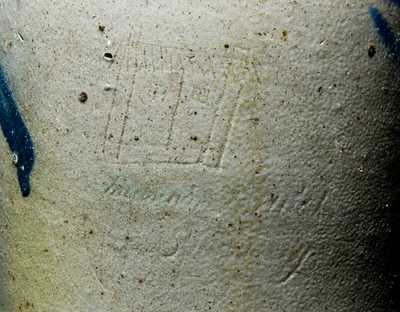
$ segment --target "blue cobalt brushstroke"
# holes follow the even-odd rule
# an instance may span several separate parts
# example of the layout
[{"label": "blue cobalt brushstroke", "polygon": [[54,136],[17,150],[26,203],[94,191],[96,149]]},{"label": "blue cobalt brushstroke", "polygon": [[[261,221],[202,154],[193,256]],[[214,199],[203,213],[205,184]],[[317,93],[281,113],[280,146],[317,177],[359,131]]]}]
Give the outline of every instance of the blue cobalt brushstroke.
[{"label": "blue cobalt brushstroke", "polygon": [[395,5],[400,6],[400,0],[388,0]]},{"label": "blue cobalt brushstroke", "polygon": [[30,175],[33,168],[35,158],[32,140],[28,130],[21,116],[17,106],[17,103],[8,84],[8,83],[4,72],[0,65],[0,124],[4,135],[13,154],[13,159],[17,169],[17,174],[22,196],[25,197],[29,196],[31,191],[30,182]]},{"label": "blue cobalt brushstroke", "polygon": [[[400,42],[398,37],[392,30],[387,20],[377,8],[372,7],[368,10],[372,18],[378,34],[383,44],[387,50],[389,54],[395,61],[400,62]],[[400,4],[400,0],[390,0],[396,4]]]},{"label": "blue cobalt brushstroke", "polygon": [[[383,44],[388,51],[389,54],[395,61],[400,62],[400,40],[399,36],[394,33],[391,28],[387,20],[378,9],[374,7],[370,7],[369,12],[372,18],[378,34]],[[394,5],[400,7],[400,0],[387,0]]]}]

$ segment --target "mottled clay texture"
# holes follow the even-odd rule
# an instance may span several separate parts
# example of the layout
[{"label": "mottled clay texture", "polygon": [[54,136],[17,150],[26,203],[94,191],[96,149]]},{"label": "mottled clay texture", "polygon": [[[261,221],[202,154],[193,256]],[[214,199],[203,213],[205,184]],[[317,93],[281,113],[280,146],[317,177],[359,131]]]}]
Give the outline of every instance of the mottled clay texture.
[{"label": "mottled clay texture", "polygon": [[[391,129],[396,122],[397,75],[375,34],[365,0],[317,0],[140,0],[100,1],[0,0],[0,61],[7,74],[35,144],[37,159],[31,181],[31,197],[21,197],[6,140],[0,139],[0,311],[81,312],[146,312],[199,311],[234,312],[389,311],[387,239],[391,228],[387,217],[392,205],[388,166],[394,155]],[[371,43],[377,50],[372,58],[368,53]],[[87,101],[80,101],[83,91]]]}]

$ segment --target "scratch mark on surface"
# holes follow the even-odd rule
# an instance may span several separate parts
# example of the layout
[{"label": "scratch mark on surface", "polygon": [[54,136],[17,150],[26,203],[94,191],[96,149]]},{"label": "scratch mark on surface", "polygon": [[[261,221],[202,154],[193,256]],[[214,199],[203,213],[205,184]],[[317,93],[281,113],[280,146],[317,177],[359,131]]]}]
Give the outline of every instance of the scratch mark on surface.
[{"label": "scratch mark on surface", "polygon": [[275,195],[272,199],[272,204],[269,210],[269,213],[275,213],[279,215],[280,215],[287,211],[286,210],[287,201],[284,196]]},{"label": "scratch mark on surface", "polygon": [[226,153],[227,145],[231,140],[232,135],[234,126],[234,121],[239,112],[240,106],[239,102],[242,91],[244,87],[243,84],[238,91],[236,98],[235,97],[236,101],[235,106],[233,112],[229,117],[228,124],[228,131],[221,146],[221,151],[219,155],[217,163],[217,167],[220,168],[221,166]]},{"label": "scratch mark on surface", "polygon": [[279,284],[283,285],[283,286],[289,283],[301,270],[304,266],[305,263],[310,257],[313,253],[311,250],[307,250],[306,248],[303,248],[300,252],[299,256],[295,262],[293,266],[285,276],[286,277],[282,278]]},{"label": "scratch mark on surface", "polygon": [[327,201],[329,197],[328,195],[328,191],[326,190],[325,190],[320,198],[317,202],[315,206],[315,209],[313,213],[313,216],[316,216],[321,210]]},{"label": "scratch mark on surface", "polygon": [[[210,148],[210,143],[211,139],[215,136],[217,120],[217,115],[218,117],[220,110],[221,112],[222,101],[225,95],[227,84],[227,76],[225,72],[223,75],[223,85],[215,103],[215,107],[213,117],[210,134],[209,135],[204,145],[207,146],[207,150],[211,149]],[[203,154],[201,161],[206,162],[204,155],[206,154]],[[213,84],[214,82],[217,79],[214,79]]]},{"label": "scratch mark on surface", "polygon": [[131,88],[130,92],[126,105],[123,122],[122,128],[118,144],[117,159],[121,158],[120,157],[123,140],[126,128],[128,117],[128,116],[130,109],[134,92],[136,79],[136,74],[134,74]]},{"label": "scratch mark on surface", "polygon": [[[111,117],[115,107],[117,95],[117,92],[119,88],[120,78],[121,78],[122,66],[119,66],[115,84],[115,88],[113,89],[112,100],[109,112],[108,112],[105,129],[104,131],[104,135],[102,147],[102,151],[103,155],[105,153],[107,140],[109,130],[111,123]],[[128,51],[128,49],[125,49],[125,55],[124,59],[126,59]],[[128,42],[128,44],[131,37],[131,35],[129,35]],[[119,47],[118,50],[119,52]]]},{"label": "scratch mark on surface", "polygon": [[118,175],[112,182],[113,183],[109,184],[103,192],[105,194],[106,194],[111,190],[112,193],[112,189],[116,184],[120,178]]},{"label": "scratch mark on surface", "polygon": [[182,67],[182,71],[179,83],[178,90],[177,100],[173,110],[172,117],[169,129],[168,130],[167,147],[171,144],[173,128],[177,117],[179,107],[181,103],[182,94],[184,81],[185,70]]},{"label": "scratch mark on surface", "polygon": [[313,252],[305,248],[300,251],[300,252],[299,256],[295,262],[293,266],[285,276],[286,277],[282,278],[279,284],[283,286],[287,285],[300,271],[304,266],[305,262],[312,256]]},{"label": "scratch mark on surface", "polygon": [[112,112],[114,108],[116,100],[116,95],[119,84],[120,77],[121,71],[121,67],[117,75],[115,87],[113,91],[113,97],[110,110],[107,116],[106,126],[105,128],[103,141],[102,148],[102,152],[104,155],[105,151],[105,148],[107,140],[108,133],[111,122],[111,118]]}]

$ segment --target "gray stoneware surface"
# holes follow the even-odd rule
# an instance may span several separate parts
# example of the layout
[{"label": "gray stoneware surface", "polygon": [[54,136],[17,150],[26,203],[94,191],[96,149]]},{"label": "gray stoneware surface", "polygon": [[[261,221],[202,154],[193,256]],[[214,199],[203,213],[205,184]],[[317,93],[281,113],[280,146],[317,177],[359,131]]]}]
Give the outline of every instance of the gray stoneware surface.
[{"label": "gray stoneware surface", "polygon": [[[32,178],[32,195],[22,199],[6,140],[0,139],[0,311],[81,312],[147,312],[198,311],[235,312],[388,311],[384,245],[390,231],[389,222],[381,216],[390,204],[385,167],[390,159],[390,132],[397,119],[395,112],[398,78],[376,35],[367,9],[372,2],[361,0],[140,0],[100,1],[0,0],[0,63],[4,67],[34,141],[37,159]],[[368,57],[368,46],[376,46],[376,56]],[[78,101],[81,91],[89,96],[85,103]],[[389,6],[374,2],[386,13]],[[111,53],[113,58],[104,58],[104,53]]]}]

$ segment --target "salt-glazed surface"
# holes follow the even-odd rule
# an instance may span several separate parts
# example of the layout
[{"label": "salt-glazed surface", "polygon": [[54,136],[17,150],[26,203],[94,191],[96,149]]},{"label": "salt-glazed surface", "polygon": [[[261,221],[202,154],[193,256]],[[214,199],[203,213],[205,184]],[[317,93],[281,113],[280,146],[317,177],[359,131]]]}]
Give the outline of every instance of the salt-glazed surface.
[{"label": "salt-glazed surface", "polygon": [[2,312],[30,311],[51,312],[235,312],[388,311],[389,291],[387,241],[390,235],[391,190],[389,165],[395,156],[391,130],[397,121],[398,78],[376,35],[365,0],[290,0],[142,0],[100,1],[0,0],[0,62],[8,77],[35,146],[36,162],[31,178],[32,193],[26,199],[21,196],[7,141],[0,139],[0,307]]}]

